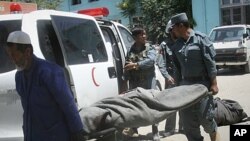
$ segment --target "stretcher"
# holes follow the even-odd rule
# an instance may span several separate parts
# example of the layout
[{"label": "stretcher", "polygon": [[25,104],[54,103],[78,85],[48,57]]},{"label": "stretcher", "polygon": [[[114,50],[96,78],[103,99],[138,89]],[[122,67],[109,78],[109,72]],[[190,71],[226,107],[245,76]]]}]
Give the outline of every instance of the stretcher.
[{"label": "stretcher", "polygon": [[164,120],[173,113],[179,110],[189,106],[199,101],[203,98],[208,95],[208,90],[204,85],[196,84],[195,85],[181,86],[163,90],[164,91],[152,90],[147,90],[139,87],[133,90],[129,91],[123,95],[107,98],[104,99],[95,103],[89,107],[85,107],[81,109],[80,114],[84,127],[85,136],[85,140],[93,139],[113,141],[124,141],[128,138],[123,136],[121,131],[125,128],[130,127],[139,127],[146,126],[158,123]]}]

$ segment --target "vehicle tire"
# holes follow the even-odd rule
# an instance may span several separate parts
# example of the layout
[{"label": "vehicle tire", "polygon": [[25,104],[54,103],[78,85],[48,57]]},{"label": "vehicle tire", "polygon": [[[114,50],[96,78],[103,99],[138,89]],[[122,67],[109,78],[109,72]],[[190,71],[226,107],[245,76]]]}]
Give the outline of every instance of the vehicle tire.
[{"label": "vehicle tire", "polygon": [[156,89],[162,91],[162,88],[160,83],[159,80],[156,80]]},{"label": "vehicle tire", "polygon": [[216,69],[219,70],[220,68],[220,66],[216,65]]},{"label": "vehicle tire", "polygon": [[217,72],[219,72],[220,68],[221,69],[217,64],[216,67]]},{"label": "vehicle tire", "polygon": [[250,60],[249,58],[247,64],[244,65],[244,69],[245,73],[249,73],[250,71]]}]

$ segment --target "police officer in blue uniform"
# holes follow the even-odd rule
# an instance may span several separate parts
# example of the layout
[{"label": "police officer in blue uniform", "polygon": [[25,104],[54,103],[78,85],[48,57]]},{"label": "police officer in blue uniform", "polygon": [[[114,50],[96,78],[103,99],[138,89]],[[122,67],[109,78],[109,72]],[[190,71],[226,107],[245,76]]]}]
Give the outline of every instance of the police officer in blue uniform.
[{"label": "police officer in blue uniform", "polygon": [[[155,68],[156,52],[154,48],[148,43],[146,43],[146,33],[144,29],[142,28],[135,28],[132,32],[132,36],[134,37],[135,41],[135,42],[130,49],[126,57],[126,63],[124,69],[125,70],[124,75],[124,80],[129,81],[129,90],[133,89],[137,87],[141,87],[145,89],[155,89],[156,87]],[[124,134],[134,137],[138,136],[137,128],[128,128],[123,131]],[[157,127],[157,125],[152,125],[153,135],[154,141],[156,141],[160,139]]]},{"label": "police officer in blue uniform", "polygon": [[[161,50],[161,52],[158,58],[157,64],[161,73],[165,79],[165,89],[174,87],[179,85],[178,82],[179,82],[178,73],[176,70],[173,58],[172,48],[177,38],[173,32],[172,31],[172,24],[170,19],[169,22],[167,24],[165,32],[167,34],[167,38],[160,44]],[[176,121],[176,113],[173,114],[167,118],[165,126],[165,131],[163,134],[164,137],[169,136],[174,134],[175,133]],[[181,118],[179,118],[179,132],[181,133],[183,132],[183,128]]]},{"label": "police officer in blue uniform", "polygon": [[176,39],[177,39],[171,31],[171,19],[167,24],[165,32],[167,34],[167,38],[160,44],[160,54],[158,58],[157,59],[157,64],[161,73],[165,79],[165,88],[170,88],[175,86],[176,85],[175,76],[175,72],[174,70],[175,68],[172,55],[172,47],[174,44]]},{"label": "police officer in blue uniform", "polygon": [[[172,31],[178,38],[178,39],[173,47],[173,50],[175,58],[175,62],[177,70],[179,70],[182,80],[180,81],[180,85],[184,85],[201,84],[205,85],[208,89],[210,91],[214,94],[218,94],[218,89],[216,77],[217,72],[214,58],[215,56],[215,51],[212,43],[206,35],[200,32],[195,31],[190,27],[186,13],[181,13],[176,15],[171,18],[172,26]],[[219,135],[217,131],[217,125],[214,119],[213,110],[213,99],[212,95],[211,95],[204,98],[197,103],[192,106],[185,109],[181,111],[181,114],[184,126],[185,133],[189,141],[203,141],[200,131],[200,125],[202,125],[204,129],[210,136],[211,141],[219,141]]]}]

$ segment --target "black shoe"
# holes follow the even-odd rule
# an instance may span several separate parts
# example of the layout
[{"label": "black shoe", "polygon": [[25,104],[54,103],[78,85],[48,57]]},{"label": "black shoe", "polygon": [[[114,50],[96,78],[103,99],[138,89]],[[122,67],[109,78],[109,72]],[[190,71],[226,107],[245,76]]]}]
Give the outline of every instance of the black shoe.
[{"label": "black shoe", "polygon": [[167,137],[175,134],[175,131],[167,131],[169,132],[164,132],[163,135],[165,137]]}]

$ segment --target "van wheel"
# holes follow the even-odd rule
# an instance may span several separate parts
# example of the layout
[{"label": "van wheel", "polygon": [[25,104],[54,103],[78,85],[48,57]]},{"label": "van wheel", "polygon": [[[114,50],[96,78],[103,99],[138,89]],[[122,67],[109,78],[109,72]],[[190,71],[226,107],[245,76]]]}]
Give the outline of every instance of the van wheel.
[{"label": "van wheel", "polygon": [[219,70],[220,68],[220,66],[216,65],[216,69]]},{"label": "van wheel", "polygon": [[249,73],[250,71],[250,60],[249,58],[247,64],[244,65],[244,69],[245,73]]},{"label": "van wheel", "polygon": [[159,80],[156,80],[156,89],[162,91],[162,88],[160,83]]}]

